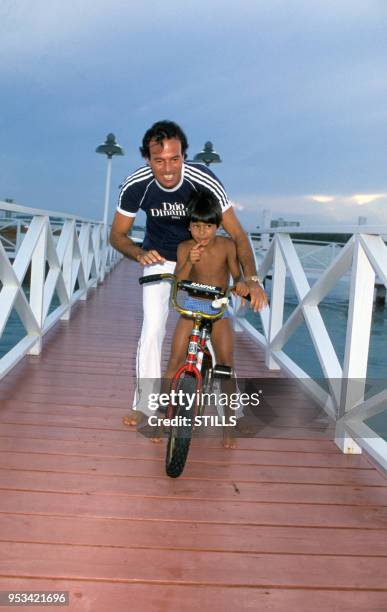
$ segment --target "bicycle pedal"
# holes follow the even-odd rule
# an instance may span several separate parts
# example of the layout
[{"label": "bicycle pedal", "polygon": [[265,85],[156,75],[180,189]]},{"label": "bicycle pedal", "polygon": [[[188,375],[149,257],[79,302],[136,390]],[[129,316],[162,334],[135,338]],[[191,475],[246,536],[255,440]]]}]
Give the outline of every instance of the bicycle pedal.
[{"label": "bicycle pedal", "polygon": [[212,373],[213,373],[213,377],[218,378],[231,378],[232,374],[232,367],[220,364],[216,364],[213,368]]}]

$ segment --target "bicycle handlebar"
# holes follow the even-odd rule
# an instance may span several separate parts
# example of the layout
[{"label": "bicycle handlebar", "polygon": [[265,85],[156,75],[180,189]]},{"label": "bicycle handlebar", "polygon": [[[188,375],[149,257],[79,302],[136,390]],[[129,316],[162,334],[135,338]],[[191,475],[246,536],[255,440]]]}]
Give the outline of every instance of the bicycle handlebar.
[{"label": "bicycle handlebar", "polygon": [[176,283],[178,289],[184,290],[195,295],[208,298],[215,297],[224,297],[227,293],[220,287],[204,284],[189,280],[177,280],[175,275],[168,273],[164,273],[160,274],[156,274],[145,276],[139,278],[139,284],[142,284],[164,280],[170,280]]},{"label": "bicycle handlebar", "polygon": [[160,274],[154,274],[141,277],[138,280],[140,285],[152,282],[155,282],[170,278],[172,280],[176,278],[175,275],[168,273],[162,273]]},{"label": "bicycle handlebar", "polygon": [[[200,317],[212,320],[220,317],[226,309],[228,297],[233,289],[233,286],[225,291],[220,287],[209,285],[188,280],[183,280],[179,281],[174,274],[168,273],[155,274],[144,276],[139,278],[139,284],[142,285],[147,283],[156,282],[164,280],[168,280],[172,281],[172,293],[171,298],[174,308],[181,314],[194,317],[199,315]],[[211,315],[200,311],[190,311],[182,308],[177,302],[177,293],[179,289],[186,291],[199,297],[219,299],[227,298],[220,307],[219,313]],[[245,297],[249,302],[251,295]]]}]

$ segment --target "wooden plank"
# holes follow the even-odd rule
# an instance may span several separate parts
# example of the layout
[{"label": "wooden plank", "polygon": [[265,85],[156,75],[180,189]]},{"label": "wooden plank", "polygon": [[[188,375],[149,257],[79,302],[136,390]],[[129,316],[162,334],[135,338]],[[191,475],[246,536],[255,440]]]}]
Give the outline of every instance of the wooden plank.
[{"label": "wooden plank", "polygon": [[[214,480],[231,480],[238,483],[247,482],[283,482],[305,484],[330,484],[364,486],[368,485],[377,486],[385,486],[385,478],[374,469],[339,468],[333,469],[323,467],[277,466],[233,464],[231,458],[229,463],[214,463],[190,460],[187,465],[183,476],[178,482],[187,479]],[[129,462],[127,458],[103,457],[88,457],[51,455],[40,453],[0,452],[0,467],[7,469],[23,469],[58,472],[91,473],[95,472],[104,475],[136,476],[147,477],[159,477],[164,475],[163,458],[160,454],[160,446],[149,442],[149,453],[146,461],[133,457]]]},{"label": "wooden plank", "polygon": [[[279,450],[241,449],[237,448],[230,452],[209,440],[207,445],[193,445],[190,450],[189,461],[198,461],[208,463],[242,465],[265,465],[315,467],[372,469],[365,457],[361,455],[354,456],[332,453],[288,452]],[[10,438],[0,437],[0,451],[7,451],[29,453],[40,453],[91,456],[99,456],[141,459],[147,459],[155,453],[161,460],[165,455],[165,444],[155,445],[154,450],[150,451],[147,438],[143,442],[137,438],[129,444],[103,445],[93,441],[80,442],[61,440],[37,440],[22,438]]]},{"label": "wooden plank", "polygon": [[86,490],[83,494],[45,493],[26,491],[8,491],[2,500],[2,512],[19,514],[64,515],[68,516],[113,517],[117,519],[141,519],[150,521],[174,519],[180,521],[233,524],[332,527],[387,529],[387,508],[382,506],[357,506],[286,503],[279,504],[268,502],[247,503],[236,501],[227,502],[214,500],[176,499],[159,498],[155,504],[155,498],[118,497],[90,494]]},{"label": "wooden plank", "polygon": [[[292,439],[307,441],[313,440],[328,441],[332,441],[332,431],[328,430],[315,428],[276,426],[278,427],[262,426],[258,426],[258,431],[254,434],[254,438],[249,439],[256,440],[263,438]],[[0,421],[2,423],[1,430],[5,430],[5,426],[10,425],[17,425],[21,421],[20,426],[23,427],[23,425],[34,426],[34,419],[32,415],[30,419],[18,419],[12,416],[4,417]],[[47,419],[41,419],[41,427],[62,427],[61,423],[55,423],[53,420],[46,424]],[[93,419],[88,419],[88,427],[95,430]],[[131,429],[121,426],[121,432],[129,432]],[[245,445],[249,438],[246,436],[237,436],[244,440]],[[220,428],[216,428],[213,434],[220,435]],[[75,428],[77,425],[73,421],[68,427]],[[114,407],[119,409],[121,404],[117,401]],[[122,413],[124,416],[128,411],[127,406]],[[203,438],[207,440],[209,436],[206,434]],[[87,404],[92,407],[93,403]],[[199,437],[196,433],[195,439]],[[115,427],[116,423],[111,423]],[[85,401],[82,405],[86,405]],[[123,434],[128,436],[128,433]]]},{"label": "wooden plank", "polygon": [[[143,436],[137,435],[133,428],[126,427],[121,431],[114,431],[111,435],[99,430],[92,430],[81,432],[76,429],[54,427],[19,425],[7,425],[3,424],[0,431],[0,450],[23,450],[40,451],[45,450],[49,452],[54,448],[63,452],[79,450],[79,434],[84,433],[81,446],[86,451],[82,454],[103,454],[112,456],[129,453],[132,447],[137,448],[145,447],[149,450],[149,440]],[[341,457],[343,455],[337,452],[337,447],[331,442],[324,440],[301,440],[285,438],[239,438],[236,453],[248,453],[275,452],[277,456],[283,453],[301,453],[309,462],[309,455],[317,455]],[[191,443],[190,450],[198,449],[219,450],[219,443],[211,438],[194,438]],[[370,466],[368,459],[364,454],[365,465]]]},{"label": "wooden plank", "polygon": [[237,588],[231,587],[221,589],[209,586],[180,586],[168,584],[127,584],[114,581],[101,583],[83,580],[59,580],[25,579],[21,581],[16,579],[8,578],[4,580],[0,579],[1,590],[9,589],[20,590],[20,585],[35,591],[47,590],[58,591],[67,590],[70,594],[70,606],[65,609],[77,612],[105,612],[110,609],[119,612],[157,612],[168,612],[174,610],[184,610],[184,612],[197,612],[198,608],[204,612],[216,610],[227,612],[258,610],[264,612],[289,612],[295,610],[302,612],[350,611],[355,612],[385,612],[386,593],[367,590],[347,591],[334,590],[304,589]]},{"label": "wooden plank", "polygon": [[266,525],[262,526],[229,524],[226,529],[224,524],[192,522],[179,523],[171,517],[166,520],[155,520],[151,522],[139,519],[124,519],[71,516],[42,516],[31,514],[12,514],[2,513],[0,524],[0,540],[19,542],[51,543],[128,548],[173,549],[290,554],[349,556],[378,556],[387,558],[385,539],[381,537],[378,529],[357,528],[359,529],[295,526],[289,527]]},{"label": "wooden plank", "polygon": [[57,473],[42,471],[5,470],[0,468],[0,490],[19,490],[64,493],[79,493],[86,492],[100,495],[153,498],[157,500],[161,498],[232,501],[251,503],[259,502],[369,506],[387,506],[387,487],[363,487],[324,485],[301,485],[285,483],[241,483],[203,480],[193,483],[187,480],[176,486],[174,482],[161,476],[157,478],[145,478],[127,477],[126,490],[122,477],[109,475],[94,474],[92,480],[88,474],[72,474],[62,473],[59,480]]},{"label": "wooden plank", "polygon": [[294,555],[216,552],[135,549],[99,548],[98,553],[94,547],[2,542],[1,546],[0,575],[13,577],[15,563],[20,577],[38,577],[70,579],[76,578],[132,582],[184,584],[188,585],[241,586],[275,588],[304,588],[312,585],[316,588],[328,588],[375,589],[387,592],[387,564],[385,558],[371,557],[348,557],[297,555],[297,564]]},{"label": "wooden plank", "polygon": [[[82,439],[105,440],[114,439],[130,444],[131,438],[148,442],[148,438],[136,432],[135,428],[123,427],[119,430],[108,430],[94,429],[92,419],[90,419],[90,428],[60,427],[42,422],[37,426],[30,424],[2,423],[0,429],[0,435],[7,432],[13,434],[18,431],[21,437],[33,437],[41,431],[40,437],[44,436],[56,439]],[[255,448],[268,440],[298,445],[302,448],[305,446],[310,449],[313,443],[318,444],[317,448],[332,448],[332,442],[331,437],[314,431],[308,432],[287,428],[275,429],[266,427],[266,428],[254,434],[254,438],[250,437],[238,437],[239,446],[246,449]],[[194,444],[205,446],[213,442],[211,437],[202,437],[195,436]],[[123,411],[123,415],[127,414],[128,409]]]}]

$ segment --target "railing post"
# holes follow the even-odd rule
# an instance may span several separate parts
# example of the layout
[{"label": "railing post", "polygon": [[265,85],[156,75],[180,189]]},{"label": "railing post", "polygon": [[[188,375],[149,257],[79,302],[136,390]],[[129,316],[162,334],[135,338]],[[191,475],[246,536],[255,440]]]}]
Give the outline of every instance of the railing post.
[{"label": "railing post", "polygon": [[[367,372],[368,357],[372,318],[373,297],[375,278],[375,273],[357,237],[354,247],[354,251],[350,290],[347,330],[343,374],[343,379],[339,418],[349,413],[354,406],[364,401],[364,395]],[[345,424],[341,420],[336,429],[335,442],[345,453],[360,453],[362,448],[345,432]]]},{"label": "railing post", "polygon": [[95,224],[92,231],[92,237],[93,253],[96,271],[95,272],[95,278],[91,279],[93,280],[91,286],[96,288],[100,277],[101,255],[101,230],[99,224]]},{"label": "railing post", "polygon": [[90,223],[82,223],[79,233],[79,242],[81,254],[81,263],[85,279],[86,286],[85,290],[80,299],[85,301],[87,298],[87,289],[89,273],[89,265],[88,267],[89,259],[89,254],[90,232]]},{"label": "railing post", "polygon": [[21,241],[21,226],[22,222],[19,218],[17,221],[16,234],[15,254],[15,256],[16,256],[20,247]]},{"label": "railing post", "polygon": [[62,271],[63,269],[63,277],[66,289],[69,299],[69,304],[68,308],[61,318],[61,320],[69,320],[71,315],[71,306],[73,290],[73,260],[74,244],[75,220],[66,220],[62,229],[62,233],[64,238],[64,249]]},{"label": "railing post", "polygon": [[283,317],[285,294],[286,270],[286,264],[276,237],[275,238],[275,246],[273,260],[273,270],[269,325],[267,345],[265,361],[267,367],[272,370],[279,370],[280,367],[272,356],[271,349],[271,343],[274,338],[281,328],[283,324]]},{"label": "railing post", "polygon": [[47,238],[49,217],[42,217],[39,219],[41,227],[40,234],[31,259],[30,297],[29,301],[31,309],[39,325],[40,334],[37,341],[29,351],[29,354],[36,355],[40,354],[42,347],[43,313],[44,285],[46,274],[46,264]]}]

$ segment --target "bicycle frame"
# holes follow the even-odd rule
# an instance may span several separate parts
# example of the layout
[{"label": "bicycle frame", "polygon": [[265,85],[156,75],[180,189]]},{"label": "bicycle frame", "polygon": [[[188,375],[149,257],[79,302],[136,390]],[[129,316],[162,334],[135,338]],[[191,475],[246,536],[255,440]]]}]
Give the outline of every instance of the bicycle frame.
[{"label": "bicycle frame", "polygon": [[[198,400],[203,383],[201,371],[202,361],[205,354],[212,356],[207,346],[210,335],[206,325],[206,321],[214,321],[222,317],[227,306],[230,290],[225,291],[218,287],[210,286],[185,280],[179,281],[174,274],[164,273],[165,274],[149,275],[138,280],[140,284],[165,280],[169,280],[172,284],[171,301],[174,308],[179,314],[193,319],[193,328],[190,336],[186,360],[184,364],[180,367],[173,377],[171,385],[171,391],[176,391],[179,380],[186,374],[194,377],[196,382],[196,398],[194,415],[196,416],[198,412]],[[180,289],[193,293],[201,297],[214,298],[218,300],[220,309],[218,313],[211,314],[200,311],[192,311],[184,308],[177,303],[177,292]],[[172,417],[173,407],[170,405],[167,410],[167,418]]]},{"label": "bicycle frame", "polygon": [[[171,384],[171,391],[176,391],[179,381],[183,375],[187,374],[196,378],[196,388],[195,390],[196,396],[194,416],[198,415],[200,393],[203,386],[203,379],[201,371],[203,359],[204,355],[210,356],[212,366],[212,357],[207,345],[210,335],[203,321],[199,318],[195,318],[192,331],[190,336],[187,354],[185,363],[178,369],[173,378]],[[170,405],[167,411],[167,417],[172,418],[172,406]]]},{"label": "bicycle frame", "polygon": [[[170,274],[148,275],[139,280],[140,284],[147,282],[156,282],[162,280],[170,280],[172,284],[171,300],[173,306],[180,314],[193,319],[193,325],[189,340],[188,350],[185,362],[178,370],[173,377],[170,390],[171,394],[166,417],[170,420],[166,456],[166,472],[169,477],[176,478],[183,472],[189,450],[193,430],[199,410],[202,406],[203,395],[199,394],[203,386],[203,365],[206,357],[210,358],[210,371],[215,371],[208,345],[211,332],[209,322],[221,318],[227,306],[230,290],[224,291],[220,288],[189,281],[178,281],[174,275]],[[219,312],[211,314],[200,311],[193,311],[185,309],[177,303],[177,292],[179,288],[197,296],[214,299],[212,303],[215,308],[219,308]],[[172,392],[177,390],[179,385],[183,394],[179,400],[180,404],[176,409],[176,420]],[[189,404],[189,395],[194,393],[195,399]],[[188,411],[187,419],[179,412]],[[226,375],[231,374],[231,367]],[[175,419],[178,423],[172,423]]]}]

